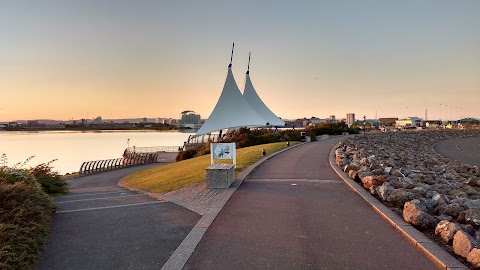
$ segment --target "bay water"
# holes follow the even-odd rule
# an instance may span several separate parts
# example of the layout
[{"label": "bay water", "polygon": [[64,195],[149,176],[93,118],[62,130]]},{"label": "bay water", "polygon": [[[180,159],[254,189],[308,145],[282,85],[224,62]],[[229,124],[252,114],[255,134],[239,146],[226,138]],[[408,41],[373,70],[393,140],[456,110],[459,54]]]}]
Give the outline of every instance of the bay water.
[{"label": "bay water", "polygon": [[42,163],[57,159],[52,165],[56,171],[62,174],[70,173],[78,171],[83,162],[97,160],[118,158],[122,157],[125,148],[134,146],[139,147],[162,146],[182,146],[192,133],[173,131],[136,131],[17,131],[4,131],[0,132],[0,156],[5,153],[7,157],[7,165],[11,166],[17,163],[22,163],[29,157],[34,156],[34,158],[26,164],[26,168]]}]

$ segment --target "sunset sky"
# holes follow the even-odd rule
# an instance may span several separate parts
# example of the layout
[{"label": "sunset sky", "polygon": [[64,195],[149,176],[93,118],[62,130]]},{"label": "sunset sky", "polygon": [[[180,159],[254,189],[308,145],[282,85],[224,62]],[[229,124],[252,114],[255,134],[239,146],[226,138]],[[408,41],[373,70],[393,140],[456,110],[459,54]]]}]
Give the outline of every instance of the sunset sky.
[{"label": "sunset sky", "polygon": [[243,89],[248,53],[252,52],[251,79],[260,97],[279,116],[286,119],[315,116],[323,119],[332,114],[342,119],[349,111],[368,118],[418,116],[423,118],[428,108],[428,119],[468,117],[480,117],[480,0],[327,1],[230,1],[64,0],[0,1],[0,121],[36,119],[56,119],[61,120],[88,118],[168,117],[177,118],[183,110],[194,110],[206,119],[213,109],[220,94],[225,80],[232,42],[236,42],[232,68],[239,88]]}]

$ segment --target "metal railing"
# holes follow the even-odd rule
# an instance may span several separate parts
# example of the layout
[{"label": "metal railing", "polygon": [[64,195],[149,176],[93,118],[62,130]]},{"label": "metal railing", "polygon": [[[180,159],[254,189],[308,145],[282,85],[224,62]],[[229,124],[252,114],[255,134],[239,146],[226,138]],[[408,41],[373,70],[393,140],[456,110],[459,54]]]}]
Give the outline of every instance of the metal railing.
[{"label": "metal railing", "polygon": [[160,153],[132,153],[126,154],[123,158],[111,159],[100,160],[92,161],[87,161],[82,164],[79,171],[79,175],[85,175],[102,172],[123,168],[133,166],[147,164],[155,163]]},{"label": "metal railing", "polygon": [[177,152],[181,152],[182,146],[160,146],[142,147],[138,147],[134,146],[125,149],[124,154],[131,153],[149,153],[168,152],[173,153]]}]

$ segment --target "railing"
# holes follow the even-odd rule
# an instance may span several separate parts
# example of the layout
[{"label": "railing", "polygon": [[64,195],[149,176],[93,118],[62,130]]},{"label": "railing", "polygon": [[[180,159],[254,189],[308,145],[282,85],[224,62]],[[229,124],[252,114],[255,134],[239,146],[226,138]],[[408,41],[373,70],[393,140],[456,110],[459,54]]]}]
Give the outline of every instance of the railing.
[{"label": "railing", "polygon": [[124,155],[128,153],[149,153],[168,152],[173,153],[177,152],[181,152],[182,146],[162,146],[142,147],[138,147],[134,146],[132,147],[126,148],[124,152]]},{"label": "railing", "polygon": [[153,163],[157,162],[158,155],[161,153],[130,153],[128,154],[124,154],[124,158],[111,159],[91,161],[87,161],[82,164],[79,171],[79,175],[85,175],[102,172],[123,168],[133,166]]}]

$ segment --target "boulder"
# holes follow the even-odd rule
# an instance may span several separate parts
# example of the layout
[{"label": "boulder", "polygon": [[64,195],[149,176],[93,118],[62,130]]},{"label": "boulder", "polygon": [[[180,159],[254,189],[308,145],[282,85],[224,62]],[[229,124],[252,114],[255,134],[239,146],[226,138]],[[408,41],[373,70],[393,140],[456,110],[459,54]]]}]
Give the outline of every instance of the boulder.
[{"label": "boulder", "polygon": [[475,267],[478,268],[480,268],[480,249],[474,248],[469,252],[469,253],[467,256],[467,261]]},{"label": "boulder", "polygon": [[464,210],[458,203],[453,203],[441,206],[435,209],[439,212],[438,213],[457,218],[460,213],[460,212]]},{"label": "boulder", "polygon": [[454,236],[457,231],[461,230],[460,226],[457,224],[450,222],[446,220],[441,220],[437,225],[435,229],[435,234],[440,236],[445,242],[450,243],[453,241]]},{"label": "boulder", "polygon": [[473,200],[467,199],[469,200],[466,200],[464,205],[469,209],[480,209],[480,199]]},{"label": "boulder", "polygon": [[377,176],[372,175],[362,178],[361,180],[365,189],[370,189],[370,187],[374,186],[378,186],[383,184],[384,183],[384,179],[383,176]]},{"label": "boulder", "polygon": [[423,228],[429,228],[435,226],[436,219],[427,213],[427,208],[422,204],[421,204],[419,200],[413,200],[405,203],[403,210],[403,217],[405,221],[418,227]]},{"label": "boulder", "polygon": [[475,227],[480,227],[480,209],[478,209],[472,208],[474,209],[467,209],[465,212],[465,219],[466,223],[470,224]]},{"label": "boulder", "polygon": [[385,182],[380,186],[377,187],[376,190],[377,195],[384,201],[387,201],[388,196],[395,190],[389,183]]},{"label": "boulder", "polygon": [[472,249],[476,247],[476,243],[475,239],[464,231],[460,230],[455,233],[453,240],[453,247],[455,254],[459,255],[465,258],[466,258]]},{"label": "boulder", "polygon": [[394,169],[389,173],[392,175],[398,177],[405,177],[405,175],[398,169]]},{"label": "boulder", "polygon": [[404,204],[416,198],[416,194],[406,191],[402,189],[396,189],[387,197],[387,201],[395,207],[398,208],[403,208]]}]

